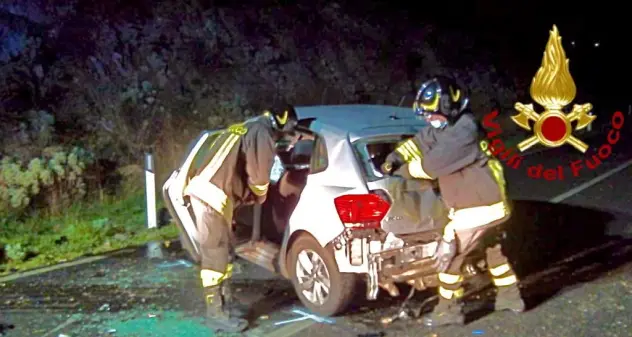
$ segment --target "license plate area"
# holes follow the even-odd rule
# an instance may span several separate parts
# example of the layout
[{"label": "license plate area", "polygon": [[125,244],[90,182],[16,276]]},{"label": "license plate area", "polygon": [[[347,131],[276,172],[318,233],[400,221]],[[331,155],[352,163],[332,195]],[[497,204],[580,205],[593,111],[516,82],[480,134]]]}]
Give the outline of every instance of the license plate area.
[{"label": "license plate area", "polygon": [[388,264],[396,266],[412,263],[417,261],[431,258],[435,253],[438,243],[434,241],[428,243],[413,245],[400,248],[383,251],[377,254],[376,254],[383,265]]}]

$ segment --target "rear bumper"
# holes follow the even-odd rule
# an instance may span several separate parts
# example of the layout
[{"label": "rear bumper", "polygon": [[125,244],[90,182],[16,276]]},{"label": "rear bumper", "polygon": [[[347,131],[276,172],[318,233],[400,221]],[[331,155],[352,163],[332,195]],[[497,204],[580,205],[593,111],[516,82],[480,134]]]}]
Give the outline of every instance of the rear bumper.
[{"label": "rear bumper", "polygon": [[399,296],[399,291],[395,283],[407,283],[419,290],[434,286],[438,283],[436,270],[432,267],[433,261],[432,256],[436,248],[437,242],[434,241],[425,243],[410,245],[400,248],[383,251],[369,255],[368,268],[367,297],[370,301],[377,298],[380,288],[384,289],[392,296]]}]

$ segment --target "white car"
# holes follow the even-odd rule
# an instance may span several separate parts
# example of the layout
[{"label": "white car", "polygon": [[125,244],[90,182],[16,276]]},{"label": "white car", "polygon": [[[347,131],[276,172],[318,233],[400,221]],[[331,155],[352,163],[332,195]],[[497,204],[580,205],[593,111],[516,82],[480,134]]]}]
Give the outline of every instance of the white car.
[{"label": "white car", "polygon": [[[433,183],[429,181],[407,180],[397,176],[383,176],[378,169],[400,141],[415,134],[427,124],[415,118],[410,109],[391,106],[369,105],[296,107],[299,123],[296,141],[278,147],[278,158],[271,174],[271,184],[267,200],[262,206],[242,208],[236,212],[235,221],[238,226],[236,252],[238,256],[277,273],[291,280],[302,303],[313,312],[325,316],[339,314],[345,310],[353,297],[358,277],[366,280],[368,300],[376,300],[380,287],[393,296],[400,295],[396,283],[407,283],[420,290],[437,284],[436,272],[431,266],[440,234],[447,221],[447,211]],[[183,196],[184,187],[190,176],[189,168],[199,149],[209,143],[217,131],[204,131],[192,145],[181,167],[172,174],[163,186],[163,195],[169,210],[180,230],[182,244],[194,261],[199,262],[200,253],[195,222],[187,197]],[[467,270],[472,274],[476,273],[469,264]]]}]

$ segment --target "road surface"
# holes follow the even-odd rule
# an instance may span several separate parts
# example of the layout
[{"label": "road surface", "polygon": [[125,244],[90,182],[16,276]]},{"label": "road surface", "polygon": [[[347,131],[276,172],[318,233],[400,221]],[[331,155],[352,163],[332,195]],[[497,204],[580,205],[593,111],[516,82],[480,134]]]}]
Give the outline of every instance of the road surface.
[{"label": "road surface", "polygon": [[[467,308],[469,323],[463,327],[425,328],[414,319],[400,320],[386,326],[380,323],[381,318],[395,313],[400,300],[387,298],[370,304],[360,298],[348,315],[327,320],[306,318],[288,283],[255,266],[240,263],[235,277],[240,290],[239,297],[253,306],[254,327],[244,335],[278,337],[301,336],[509,336],[513,337],[554,336],[632,336],[632,202],[632,170],[629,146],[619,144],[618,151],[593,170],[585,170],[581,176],[558,181],[527,178],[524,170],[507,169],[510,194],[515,201],[514,215],[508,226],[508,252],[522,280],[522,288],[529,310],[521,315],[505,312],[493,313],[488,310],[494,297],[488,294],[472,299]],[[186,262],[177,242],[162,248],[163,257],[147,259],[147,249],[135,250],[95,261],[26,276],[0,279],[0,319],[6,336],[44,337],[71,336],[117,336],[121,337],[214,336],[203,324],[200,286],[197,269]],[[530,156],[524,160],[522,167],[540,164],[550,168],[576,159],[580,154],[565,150],[551,150]],[[413,304],[418,304],[432,293],[426,292],[414,296]],[[596,178],[603,177],[614,169],[619,170],[594,183]]]}]

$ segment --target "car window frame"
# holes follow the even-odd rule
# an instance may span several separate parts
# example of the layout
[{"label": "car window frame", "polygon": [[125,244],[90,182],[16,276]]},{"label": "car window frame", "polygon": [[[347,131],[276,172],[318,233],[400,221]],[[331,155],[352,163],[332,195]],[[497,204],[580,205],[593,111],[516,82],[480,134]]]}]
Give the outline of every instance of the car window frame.
[{"label": "car window frame", "polygon": [[397,140],[396,143],[400,142],[404,139],[408,137],[414,136],[414,134],[389,134],[391,135],[373,136],[374,137],[360,138],[352,143],[352,147],[357,160],[360,161],[363,170],[363,174],[368,182],[374,182],[385,178],[385,175],[379,176],[375,175],[374,172],[379,173],[379,168],[374,167],[369,157],[368,159],[368,145],[383,142],[387,140]]},{"label": "car window frame", "polygon": [[[329,164],[327,148],[326,144],[326,140],[319,134],[313,131],[314,139],[314,147],[312,150],[312,155],[310,161],[310,169],[309,174],[314,174],[322,172],[326,170]],[[322,157],[322,163],[320,162]]]}]

